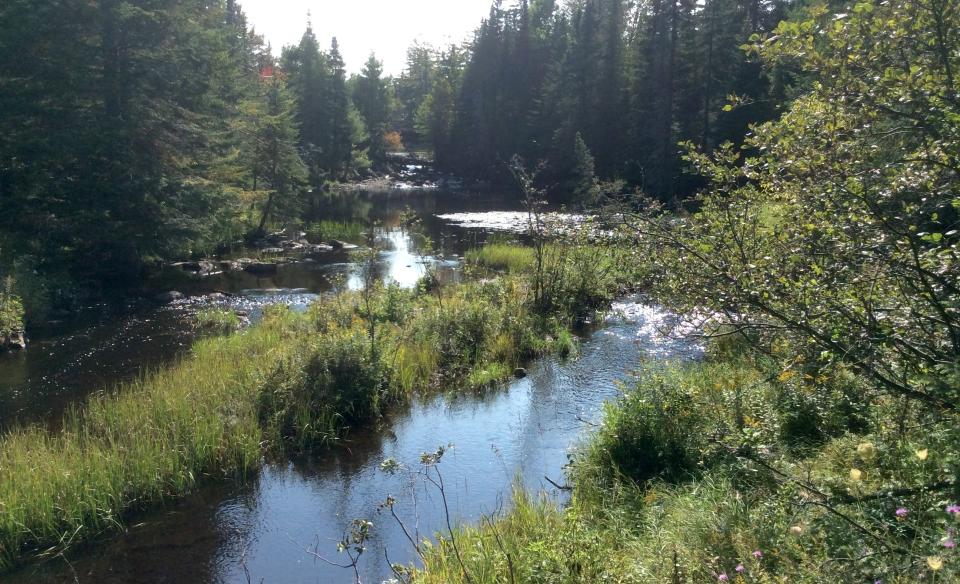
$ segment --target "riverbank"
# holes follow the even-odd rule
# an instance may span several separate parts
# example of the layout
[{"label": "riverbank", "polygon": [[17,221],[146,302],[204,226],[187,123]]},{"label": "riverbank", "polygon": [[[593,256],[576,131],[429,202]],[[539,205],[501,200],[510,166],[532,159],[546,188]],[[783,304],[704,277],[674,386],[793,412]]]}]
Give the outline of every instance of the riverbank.
[{"label": "riverbank", "polygon": [[[67,419],[57,434],[35,427],[11,431],[0,443],[0,501],[4,501],[0,523],[0,562],[6,570],[41,549],[57,550],[117,528],[130,511],[183,495],[207,477],[244,475],[257,467],[265,450],[297,450],[332,444],[349,432],[355,432],[413,394],[455,383],[466,390],[509,377],[524,360],[543,353],[571,351],[575,345],[568,330],[582,309],[535,316],[529,309],[530,290],[527,276],[501,276],[423,292],[379,287],[322,300],[301,315],[278,309],[268,312],[260,325],[238,335],[201,341],[183,362],[92,400]],[[613,274],[594,278],[591,285],[609,299],[620,286]]]},{"label": "riverbank", "polygon": [[818,379],[715,345],[705,362],[660,366],[631,382],[620,401],[608,407],[602,425],[576,452],[567,478],[572,488],[570,505],[561,509],[556,502],[518,490],[509,511],[460,529],[423,553],[425,568],[413,580],[422,584],[525,582],[801,582],[805,583],[954,581],[960,574],[960,558],[954,549],[960,511],[955,483],[957,429],[953,420],[905,411],[902,401],[883,398],[850,372]]}]

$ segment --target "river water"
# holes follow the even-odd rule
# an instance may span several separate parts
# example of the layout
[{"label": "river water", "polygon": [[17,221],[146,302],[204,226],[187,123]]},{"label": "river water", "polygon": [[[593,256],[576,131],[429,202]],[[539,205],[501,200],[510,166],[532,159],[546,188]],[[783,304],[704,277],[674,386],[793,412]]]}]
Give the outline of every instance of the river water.
[{"label": "river water", "polygon": [[[275,274],[260,277],[241,270],[195,278],[179,270],[169,270],[143,296],[116,303],[92,306],[30,331],[28,352],[0,355],[0,431],[13,425],[42,420],[55,425],[66,408],[93,392],[167,363],[186,353],[197,336],[205,333],[192,326],[197,310],[212,307],[248,311],[254,320],[265,305],[280,303],[302,310],[319,294],[363,286],[348,252],[332,252],[309,261],[281,264]],[[379,276],[386,282],[396,281],[405,286],[413,286],[424,271],[421,252],[401,227],[401,215],[408,209],[421,219],[420,229],[432,238],[437,256],[426,256],[444,280],[456,280],[461,253],[482,243],[493,230],[464,227],[437,217],[444,214],[509,208],[513,205],[507,197],[466,195],[435,190],[419,191],[397,191],[346,193],[330,200],[326,219],[371,224],[382,251],[378,265]],[[159,291],[176,290],[189,296],[184,301],[160,306],[153,298]],[[210,300],[208,295],[217,291],[231,293],[233,297]],[[237,250],[229,255],[236,257],[252,253],[252,250]]]},{"label": "river water", "polygon": [[[388,496],[396,498],[395,510],[409,531],[428,538],[447,525],[440,493],[418,474],[420,455],[450,445],[438,468],[443,476],[452,522],[473,522],[504,509],[517,483],[527,489],[549,493],[561,504],[565,496],[552,483],[564,483],[564,469],[572,449],[599,419],[604,403],[617,398],[621,382],[648,360],[690,359],[700,354],[697,346],[664,334],[673,318],[636,298],[618,303],[607,320],[582,333],[581,353],[577,359],[544,359],[531,365],[528,376],[497,389],[459,394],[454,386],[447,394],[416,400],[408,407],[392,413],[379,427],[351,435],[344,446],[311,457],[266,463],[259,474],[242,484],[229,482],[206,484],[184,500],[136,518],[134,526],[103,541],[33,565],[7,577],[10,582],[152,583],[197,582],[247,583],[354,582],[353,571],[328,564],[348,561],[335,547],[354,518],[373,522],[372,535],[358,568],[365,583],[378,583],[391,577],[389,562],[409,564],[417,558],[400,525],[381,506]],[[427,194],[419,197],[420,213],[444,256],[430,259],[455,278],[458,264],[450,259],[484,238],[489,231],[454,225],[435,216],[491,207],[489,202],[440,200],[441,194]],[[331,275],[344,274],[349,285],[352,266],[343,261],[296,268],[309,271],[308,276],[291,275],[291,285],[274,290],[276,281],[240,289],[232,302],[247,302],[254,307],[275,299],[303,306],[318,294],[330,289]],[[411,285],[422,273],[409,238],[387,221],[379,234],[390,245],[380,258],[383,277]],[[145,345],[134,339],[121,346],[140,345],[140,349],[119,349],[133,361],[140,351],[161,352],[158,363],[181,352],[187,338],[156,333]],[[126,316],[138,325],[115,331],[113,338],[124,338],[143,321],[151,331],[163,330],[166,316],[189,308],[166,307]],[[404,469],[391,475],[380,468],[387,458],[399,462]],[[109,348],[89,356],[91,367],[118,350]],[[383,219],[402,206],[396,202],[378,206]],[[117,365],[119,379],[135,370]],[[29,391],[33,377],[28,375],[24,383]]]}]

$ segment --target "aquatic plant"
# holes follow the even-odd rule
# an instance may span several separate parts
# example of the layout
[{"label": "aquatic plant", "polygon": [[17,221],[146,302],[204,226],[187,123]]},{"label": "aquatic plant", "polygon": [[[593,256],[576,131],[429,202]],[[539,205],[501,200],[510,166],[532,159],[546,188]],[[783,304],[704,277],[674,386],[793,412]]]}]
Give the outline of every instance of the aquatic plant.
[{"label": "aquatic plant", "polygon": [[322,220],[310,223],[304,229],[307,235],[307,239],[312,243],[326,243],[333,240],[338,240],[356,244],[360,244],[365,243],[367,227],[364,223],[353,221],[344,221]]},{"label": "aquatic plant", "polygon": [[241,326],[242,322],[240,317],[235,311],[221,308],[208,308],[199,311],[193,316],[197,327],[201,329],[225,332],[236,330]]}]

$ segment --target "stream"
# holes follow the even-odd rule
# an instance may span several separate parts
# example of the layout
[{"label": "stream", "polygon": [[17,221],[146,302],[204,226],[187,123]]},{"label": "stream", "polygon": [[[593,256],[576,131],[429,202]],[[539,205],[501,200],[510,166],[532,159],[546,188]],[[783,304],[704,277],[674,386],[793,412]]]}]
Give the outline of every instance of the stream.
[{"label": "stream", "polygon": [[[332,564],[349,562],[335,547],[355,518],[372,521],[371,539],[358,567],[364,583],[379,583],[392,577],[388,562],[411,564],[417,557],[398,522],[381,506],[389,495],[396,500],[395,511],[408,530],[429,538],[447,525],[439,491],[416,473],[421,454],[451,445],[438,467],[443,476],[452,522],[473,522],[506,509],[515,486],[549,494],[562,504],[566,495],[553,484],[565,482],[564,469],[572,450],[599,420],[604,404],[619,397],[620,383],[647,360],[696,359],[700,347],[664,334],[674,318],[636,297],[617,302],[607,319],[582,332],[580,356],[573,359],[546,358],[529,365],[528,376],[496,389],[460,394],[454,386],[445,394],[414,400],[409,406],[392,412],[378,427],[353,432],[342,446],[314,456],[268,463],[247,482],[215,482],[203,485],[187,498],[135,518],[131,527],[98,543],[68,551],[67,555],[33,564],[3,579],[12,583],[248,583],[354,582],[353,571]],[[196,334],[184,325],[199,302],[189,300],[172,306],[127,307],[123,312],[74,323],[75,332],[36,341],[18,363],[0,362],[0,401],[6,421],[45,420],[85,394],[86,388],[114,383],[183,355]],[[372,193],[357,196],[371,199],[369,217],[381,222],[377,235],[385,245],[380,264],[383,279],[413,286],[424,270],[414,244],[396,222],[401,209],[412,205],[436,243],[438,255],[429,257],[449,280],[459,276],[459,256],[497,230],[497,214],[485,210],[510,208],[506,202],[452,196],[436,190],[409,196],[380,198]],[[193,282],[195,299],[209,290],[222,290],[236,295],[217,302],[254,312],[276,301],[303,308],[319,294],[359,284],[347,256],[323,262],[285,266],[271,279],[224,275]],[[380,468],[386,459],[396,460],[405,469],[391,475]]]}]

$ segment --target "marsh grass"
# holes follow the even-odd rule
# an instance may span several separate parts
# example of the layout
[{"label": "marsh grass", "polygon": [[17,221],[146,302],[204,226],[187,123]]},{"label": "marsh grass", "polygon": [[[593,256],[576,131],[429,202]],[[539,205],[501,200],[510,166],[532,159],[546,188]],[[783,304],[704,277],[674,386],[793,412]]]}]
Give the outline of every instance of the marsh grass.
[{"label": "marsh grass", "polygon": [[535,256],[533,248],[526,246],[508,243],[491,243],[480,248],[468,251],[465,255],[466,260],[470,263],[483,266],[491,269],[517,273],[530,270],[534,266]]},{"label": "marsh grass", "polygon": [[[485,387],[506,380],[525,360],[548,353],[568,354],[576,350],[576,338],[568,331],[575,319],[571,313],[538,314],[531,310],[529,280],[521,274],[477,282],[470,281],[427,294],[378,285],[369,292],[348,293],[320,300],[302,315],[279,307],[266,310],[262,323],[241,333],[198,341],[184,360],[93,398],[66,416],[59,432],[35,426],[15,429],[0,437],[0,572],[38,553],[53,553],[121,526],[130,513],[185,494],[207,477],[241,477],[256,469],[265,453],[326,447],[419,392]],[[201,322],[233,325],[229,316],[214,311],[199,316]]]},{"label": "marsh grass", "polygon": [[242,323],[241,319],[234,310],[219,308],[208,308],[198,311],[194,317],[196,326],[201,329],[223,332],[227,332],[239,329]]},{"label": "marsh grass", "polygon": [[366,239],[367,226],[362,223],[354,221],[344,221],[322,220],[307,225],[304,230],[307,234],[307,239],[312,243],[324,243],[334,240],[344,241],[355,244],[363,244]]},{"label": "marsh grass", "polygon": [[270,366],[288,346],[283,319],[270,319],[246,334],[197,342],[192,355],[177,365],[143,377],[110,394],[90,399],[82,409],[67,414],[61,431],[55,433],[38,427],[15,429],[3,436],[0,448],[0,569],[11,567],[20,561],[24,552],[61,548],[119,526],[129,512],[185,493],[206,476],[242,476],[259,464],[262,436],[254,405],[260,382]]},{"label": "marsh grass", "polygon": [[[579,582],[669,583],[682,582],[793,582],[825,584],[837,582],[954,582],[960,575],[960,558],[953,547],[959,513],[946,511],[956,501],[954,489],[929,487],[951,483],[958,433],[952,420],[942,419],[894,430],[888,422],[903,413],[894,402],[873,404],[871,423],[866,426],[843,412],[844,388],[852,382],[843,372],[820,379],[769,372],[734,350],[700,363],[653,367],[629,384],[620,402],[608,406],[602,425],[577,451],[568,478],[574,488],[568,507],[518,491],[508,512],[455,532],[459,548],[467,551],[462,569],[445,539],[427,549],[424,568],[415,581],[428,583]],[[784,390],[823,394],[825,413],[811,419],[825,439],[818,445],[797,451],[782,426],[790,424],[791,406],[780,399]]]}]

